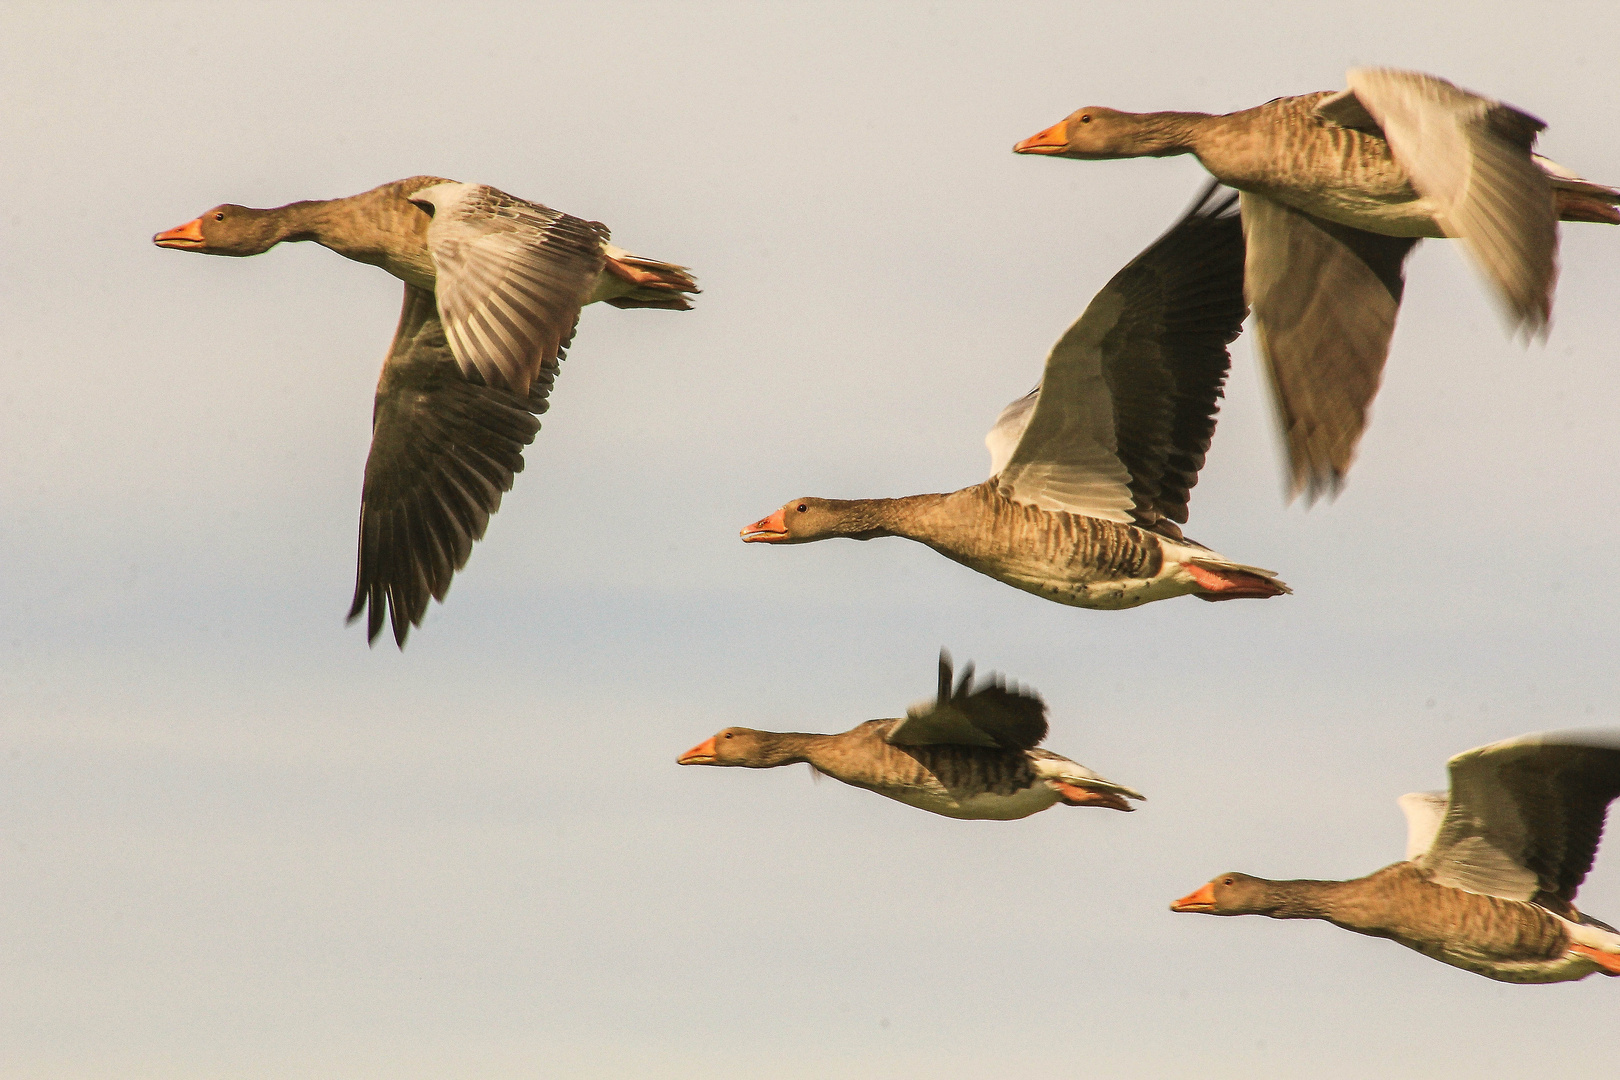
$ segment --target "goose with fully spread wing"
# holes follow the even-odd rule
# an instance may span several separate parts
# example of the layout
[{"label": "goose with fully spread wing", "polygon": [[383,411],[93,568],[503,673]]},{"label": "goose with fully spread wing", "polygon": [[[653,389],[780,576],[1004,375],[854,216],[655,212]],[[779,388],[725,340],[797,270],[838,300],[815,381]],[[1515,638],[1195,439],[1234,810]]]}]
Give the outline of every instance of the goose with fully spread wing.
[{"label": "goose with fully spread wing", "polygon": [[890,535],[913,539],[983,574],[1055,602],[1087,608],[1116,609],[1189,593],[1208,600],[1269,597],[1291,591],[1271,571],[1235,563],[1182,536],[1189,498],[1213,435],[1217,404],[1230,362],[1227,346],[1237,335],[1246,311],[1242,297],[1243,239],[1234,197],[1218,198],[1212,186],[1181,220],[1108,283],[1050,352],[1038,389],[1007,406],[986,439],[993,462],[989,480],[954,492],[893,499],[797,499],[740,532],[746,543],[796,544],[838,537],[864,540]]},{"label": "goose with fully spread wing", "polygon": [[1387,938],[1448,964],[1504,982],[1538,983],[1576,980],[1594,972],[1620,976],[1620,932],[1574,908],[1575,893],[1593,864],[1609,803],[1620,795],[1620,735],[1564,732],[1521,736],[1462,753],[1449,760],[1450,792],[1410,793],[1399,800],[1408,820],[1408,859],[1353,881],[1273,881],[1236,873],[1224,874],[1171,905],[1173,911],[1226,915],[1257,914],[1280,919],[1322,919],[1358,933]]},{"label": "goose with fully spread wing", "polygon": [[1247,286],[1262,361],[1269,374],[1290,460],[1291,493],[1309,497],[1336,492],[1348,470],[1379,384],[1404,287],[1403,263],[1419,237],[1459,237],[1517,326],[1531,333],[1546,331],[1556,278],[1557,220],[1620,224],[1620,191],[1585,180],[1531,151],[1543,122],[1513,107],[1417,72],[1372,68],[1350,70],[1347,90],[1278,98],[1255,108],[1222,115],[1187,112],[1130,113],[1089,106],[1014,146],[1016,152],[1091,160],[1193,154],[1219,181],[1240,190],[1248,247]]},{"label": "goose with fully spread wing", "polygon": [[678,764],[767,768],[807,761],[818,772],[924,810],[953,818],[1008,820],[1022,818],[1059,804],[1133,810],[1126,799],[1145,800],[1138,792],[1097,775],[1088,768],[1037,746],[1047,735],[1046,706],[1038,694],[995,677],[975,687],[970,663],[953,686],[953,665],[943,650],[939,661],[937,698],[914,705],[903,718],[870,720],[842,734],[775,733],[731,726],[680,756]]},{"label": "goose with fully spread wing", "polygon": [[401,317],[378,383],[361,503],[356,588],[349,619],[367,613],[367,641],[374,641],[387,619],[401,649],[412,626],[420,626],[430,598],[441,600],[523,465],[522,450],[532,441],[584,304],[685,310],[696,285],[684,267],[635,256],[608,243],[609,229],[484,186],[419,175],[344,199],[299,202],[267,210],[224,204],[153,239],[161,247],[226,256],[257,255],[284,241],[314,241],[358,262],[379,266],[405,283]]}]

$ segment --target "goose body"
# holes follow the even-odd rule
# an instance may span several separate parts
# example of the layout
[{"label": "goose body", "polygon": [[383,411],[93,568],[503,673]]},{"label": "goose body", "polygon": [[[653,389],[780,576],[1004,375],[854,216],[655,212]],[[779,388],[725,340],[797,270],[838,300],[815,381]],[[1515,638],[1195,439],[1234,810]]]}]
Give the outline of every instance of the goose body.
[{"label": "goose body", "polygon": [[1620,794],[1620,739],[1575,733],[1524,736],[1478,748],[1450,759],[1451,793],[1417,793],[1401,798],[1409,823],[1408,859],[1349,881],[1274,881],[1236,873],[1224,874],[1171,905],[1172,910],[1222,915],[1257,914],[1280,919],[1319,919],[1361,934],[1386,938],[1447,964],[1507,983],[1541,983],[1577,980],[1595,972],[1620,976],[1620,933],[1575,909],[1572,899],[1594,860],[1608,804]]},{"label": "goose body", "polygon": [[1144,799],[1139,793],[1104,778],[1084,766],[1037,746],[1046,734],[1045,705],[1035,693],[996,681],[973,688],[971,665],[953,690],[951,661],[942,654],[939,691],[934,701],[914,706],[905,717],[868,721],[840,734],[780,733],[733,727],[724,730],[680,756],[679,764],[767,768],[803,762],[829,777],[932,813],[960,819],[1012,820],[1026,817],[1057,804],[1101,806],[1124,811],[1132,809],[1125,799]]},{"label": "goose body", "polygon": [[390,621],[398,646],[423,619],[430,598],[441,600],[523,465],[522,450],[533,440],[583,305],[603,301],[613,306],[685,309],[696,286],[684,268],[632,255],[608,243],[607,228],[483,186],[418,175],[342,199],[300,202],[263,210],[227,204],[153,238],[159,246],[219,255],[250,256],[283,242],[314,241],[352,260],[380,267],[406,284],[401,317],[379,379],[362,497],[356,589],[349,618],[366,612],[368,642]]},{"label": "goose body", "polygon": [[1230,200],[1220,202],[1209,193],[1162,238],[1116,275],[1051,351],[1038,389],[1005,408],[986,440],[993,461],[989,480],[954,492],[889,499],[797,499],[741,531],[744,542],[794,544],[839,537],[863,540],[892,535],[915,540],[983,574],[1046,599],[1078,607],[1116,609],[1189,593],[1210,600],[1269,597],[1290,591],[1270,571],[1236,563],[1182,536],[1188,500],[1213,434],[1216,405],[1229,363],[1227,347],[1244,319],[1241,227]]},{"label": "goose body", "polygon": [[1459,237],[1517,327],[1534,334],[1546,331],[1556,279],[1557,221],[1562,220],[1620,224],[1620,190],[1585,180],[1532,151],[1543,122],[1513,107],[1421,73],[1373,68],[1351,70],[1346,90],[1279,98],[1254,108],[1222,115],[1187,112],[1133,113],[1090,106],[1014,146],[1017,152],[1091,160],[1193,154],[1220,181],[1241,191],[1247,247],[1247,291],[1263,363],[1269,373],[1289,450],[1292,493],[1335,493],[1347,472],[1379,384],[1404,288],[1404,262],[1419,237]]}]

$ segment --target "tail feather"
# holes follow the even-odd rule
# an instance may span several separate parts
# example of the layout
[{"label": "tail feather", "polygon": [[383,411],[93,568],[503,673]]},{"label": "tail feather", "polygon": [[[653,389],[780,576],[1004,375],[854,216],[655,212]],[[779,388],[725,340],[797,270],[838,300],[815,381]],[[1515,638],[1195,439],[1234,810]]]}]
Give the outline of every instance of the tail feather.
[{"label": "tail feather", "polygon": [[1292,589],[1280,580],[1276,572],[1262,568],[1232,563],[1217,559],[1195,558],[1184,563],[1185,567],[1203,591],[1196,594],[1199,598],[1213,602],[1241,598],[1264,598],[1292,593]]},{"label": "tail feather", "polygon": [[605,272],[627,285],[620,293],[605,298],[606,303],[619,308],[657,308],[687,311],[691,306],[689,295],[701,292],[688,267],[634,255],[621,249],[607,247]]}]

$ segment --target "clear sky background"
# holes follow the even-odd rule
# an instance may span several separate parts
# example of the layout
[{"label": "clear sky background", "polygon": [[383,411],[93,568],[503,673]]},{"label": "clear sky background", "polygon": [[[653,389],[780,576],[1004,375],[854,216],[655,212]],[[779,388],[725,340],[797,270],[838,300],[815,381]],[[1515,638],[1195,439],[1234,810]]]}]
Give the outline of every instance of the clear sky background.
[{"label": "clear sky background", "polygon": [[[1279,570],[1295,596],[1214,606],[1182,598],[1123,613],[1068,609],[994,583],[905,540],[745,548],[736,530],[796,496],[857,497],[951,490],[984,477],[983,435],[1003,404],[1033,386],[1046,350],[1107,278],[1166,228],[1204,180],[1192,158],[1088,163],[1014,157],[1010,146],[1082,105],[1220,111],[1341,85],[1346,66],[1378,63],[1432,71],[1546,118],[1543,152],[1593,179],[1620,183],[1612,4],[1366,3],[1348,7],[1246,4],[597,4],[488,6],[10,5],[0,35],[4,335],[0,342],[0,1074],[7,1078],[854,1078],[1044,1076],[1415,1078],[1601,1070],[1620,985],[1599,977],[1549,988],[1501,985],[1323,924],[1171,915],[1165,905],[1220,872],[1352,878],[1402,857],[1400,793],[1443,786],[1448,755],[1526,730],[1616,724],[1620,228],[1568,226],[1554,324],[1546,344],[1515,344],[1455,243],[1425,242],[1416,253],[1384,389],[1350,485],[1333,505],[1285,507],[1272,419],[1248,340],[1240,339],[1214,448],[1193,501],[1189,534],[1234,558]],[[148,238],[225,200],[258,206],[342,195],[424,171],[484,183],[611,225],[618,245],[695,268],[705,292],[692,313],[588,309],[523,474],[448,597],[400,653],[344,625],[374,381],[398,313],[400,283],[310,244],[234,261],[158,250]],[[948,821],[806,773],[677,768],[675,756],[724,725],[836,732],[929,694],[939,646],[1039,688],[1052,708],[1052,747],[1150,796],[1135,815],[1061,808],[1014,823]],[[1620,849],[1601,853],[1580,906],[1620,919]]]}]

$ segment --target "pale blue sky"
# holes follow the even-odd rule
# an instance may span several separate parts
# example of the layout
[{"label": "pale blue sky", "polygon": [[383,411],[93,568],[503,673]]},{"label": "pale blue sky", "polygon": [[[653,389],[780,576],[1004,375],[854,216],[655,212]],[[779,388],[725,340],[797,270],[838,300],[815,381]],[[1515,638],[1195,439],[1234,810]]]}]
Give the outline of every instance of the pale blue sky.
[{"label": "pale blue sky", "polygon": [[[1571,1072],[1591,1066],[1594,1031],[1613,1029],[1615,983],[1506,987],[1326,925],[1171,915],[1165,905],[1224,869],[1274,876],[1356,876],[1401,857],[1400,793],[1442,786],[1448,754],[1531,729],[1617,724],[1616,314],[1620,229],[1569,227],[1553,330],[1546,345],[1515,345],[1454,244],[1417,251],[1384,391],[1350,487],[1333,506],[1285,508],[1267,403],[1245,338],[1188,532],[1232,557],[1279,570],[1297,594],[1259,604],[1175,600],[1124,613],[1071,610],[1013,591],[904,541],[745,548],[735,530],[791,498],[948,491],[984,476],[983,431],[1037,377],[1044,351],[1105,280],[1170,224],[1203,180],[1191,159],[1088,163],[1015,158],[1009,146],[1083,104],[1222,111],[1341,84],[1347,65],[1380,63],[1432,71],[1544,117],[1543,152],[1592,179],[1620,183],[1611,6],[1366,3],[1350,8],[1240,4],[372,6],[14,6],[0,38],[4,191],[0,591],[0,1076],[23,1078],[976,1078],[1010,1074],[1350,1078]],[[693,313],[587,311],[525,471],[449,596],[400,654],[344,624],[374,378],[398,313],[398,282],[308,244],[234,261],[159,251],[148,238],[224,200],[262,206],[347,194],[421,171],[490,184],[610,225],[622,247],[693,266],[706,290]],[[952,822],[805,773],[679,769],[674,756],[724,725],[837,731],[928,694],[938,647],[1038,687],[1053,709],[1051,746],[1150,796],[1135,815],[1060,809],[1016,823]],[[1607,852],[1582,892],[1583,909],[1620,918],[1620,851]]]}]

